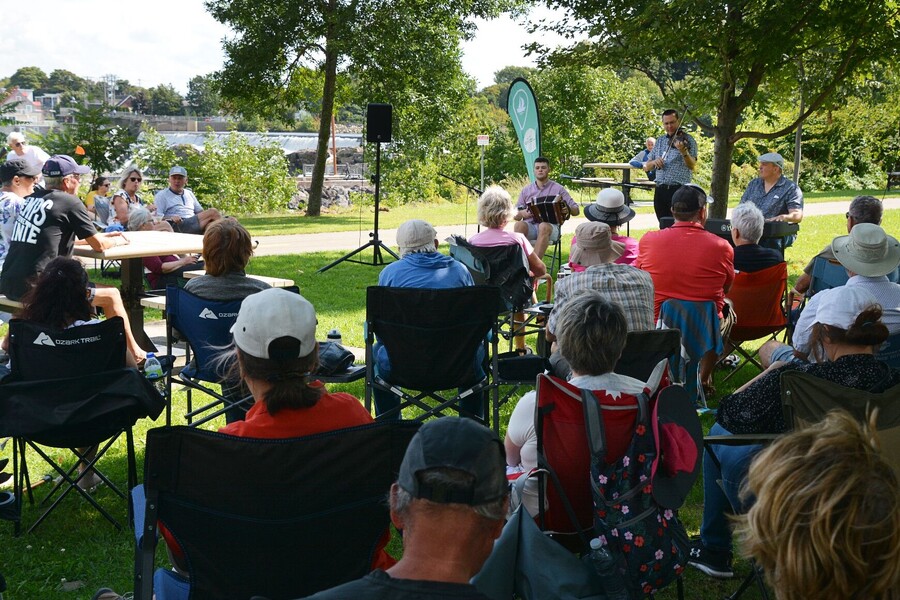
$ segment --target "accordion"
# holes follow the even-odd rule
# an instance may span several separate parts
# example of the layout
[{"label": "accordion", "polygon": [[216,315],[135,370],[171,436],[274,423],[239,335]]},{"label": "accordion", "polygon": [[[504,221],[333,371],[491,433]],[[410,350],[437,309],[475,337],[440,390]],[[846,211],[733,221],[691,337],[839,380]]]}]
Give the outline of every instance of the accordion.
[{"label": "accordion", "polygon": [[566,221],[570,216],[568,207],[562,199],[561,195],[555,196],[546,196],[534,198],[532,202],[526,205],[530,211],[534,220],[539,223],[545,222],[550,224],[559,225]]}]

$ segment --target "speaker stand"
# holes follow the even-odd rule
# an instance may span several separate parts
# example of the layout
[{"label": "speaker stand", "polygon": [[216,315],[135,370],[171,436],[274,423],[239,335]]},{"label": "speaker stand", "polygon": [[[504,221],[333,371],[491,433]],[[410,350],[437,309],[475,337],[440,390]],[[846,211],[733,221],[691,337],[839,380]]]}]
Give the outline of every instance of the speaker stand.
[{"label": "speaker stand", "polygon": [[[353,262],[359,264],[369,264],[373,266],[385,264],[381,252],[382,248],[396,260],[400,259],[398,255],[389,248],[380,240],[379,235],[380,181],[380,151],[381,143],[379,140],[376,144],[376,163],[375,186],[375,206],[374,227],[373,232],[369,234],[372,239],[365,244],[325,266],[319,269],[316,273],[321,273],[331,268],[344,261]],[[353,259],[353,257],[369,247],[373,247],[373,257],[371,263],[364,261]]]}]

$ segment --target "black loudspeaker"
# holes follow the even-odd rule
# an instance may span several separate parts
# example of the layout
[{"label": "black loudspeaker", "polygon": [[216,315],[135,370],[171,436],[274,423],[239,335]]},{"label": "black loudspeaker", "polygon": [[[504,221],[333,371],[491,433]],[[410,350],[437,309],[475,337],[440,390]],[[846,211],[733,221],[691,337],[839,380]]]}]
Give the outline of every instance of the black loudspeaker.
[{"label": "black loudspeaker", "polygon": [[392,104],[369,103],[367,107],[366,142],[390,142],[392,134]]}]

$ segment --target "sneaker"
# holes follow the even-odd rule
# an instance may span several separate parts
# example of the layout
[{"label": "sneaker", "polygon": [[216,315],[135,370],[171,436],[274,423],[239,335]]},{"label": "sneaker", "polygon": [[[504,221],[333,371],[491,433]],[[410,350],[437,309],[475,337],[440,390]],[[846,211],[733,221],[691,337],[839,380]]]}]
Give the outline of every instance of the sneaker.
[{"label": "sneaker", "polygon": [[124,600],[124,597],[116,592],[109,588],[100,588],[95,594],[92,598],[92,600]]},{"label": "sneaker", "polygon": [[696,568],[710,577],[722,579],[728,579],[733,577],[734,573],[732,567],[732,556],[731,552],[725,551],[718,551],[707,548],[698,540],[691,547],[688,560],[688,564]]}]

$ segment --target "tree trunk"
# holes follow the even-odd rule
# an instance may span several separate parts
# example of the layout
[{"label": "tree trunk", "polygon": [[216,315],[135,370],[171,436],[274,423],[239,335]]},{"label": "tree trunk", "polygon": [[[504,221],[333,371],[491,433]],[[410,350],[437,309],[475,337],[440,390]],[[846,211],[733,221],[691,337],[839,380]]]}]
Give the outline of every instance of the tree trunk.
[{"label": "tree trunk", "polygon": [[720,107],[717,117],[717,124],[714,130],[714,151],[710,195],[715,199],[710,216],[717,218],[725,218],[728,205],[728,199],[734,142],[732,137],[736,130],[738,112],[729,101],[725,107]]},{"label": "tree trunk", "polygon": [[[328,155],[331,122],[333,113],[336,87],[336,70],[338,55],[333,46],[332,39],[329,35],[326,39],[325,56],[325,77],[320,118],[320,125],[318,135],[317,152],[313,172],[306,213],[307,216],[319,216],[321,211],[321,203],[325,171],[326,160]],[[334,160],[338,160],[335,155]]]}]

